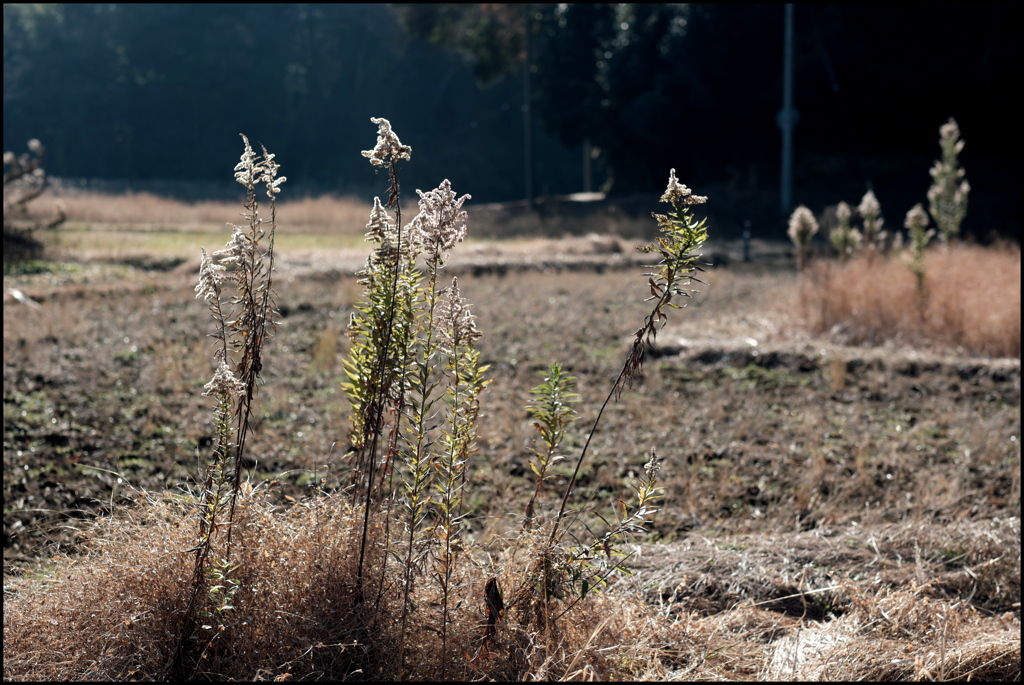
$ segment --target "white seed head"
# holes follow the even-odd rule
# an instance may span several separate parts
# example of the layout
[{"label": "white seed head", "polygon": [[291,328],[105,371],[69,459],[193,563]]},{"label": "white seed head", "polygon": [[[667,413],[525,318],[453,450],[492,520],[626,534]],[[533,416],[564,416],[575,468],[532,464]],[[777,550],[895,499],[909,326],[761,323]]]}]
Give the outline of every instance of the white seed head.
[{"label": "white seed head", "polygon": [[440,338],[439,345],[447,354],[454,354],[457,348],[473,344],[481,335],[475,325],[476,317],[469,313],[469,306],[460,295],[457,278],[453,278],[452,284],[447,290],[447,298],[441,302],[437,313]]},{"label": "white seed head", "polygon": [[205,300],[209,300],[213,298],[219,298],[220,290],[220,283],[226,279],[225,269],[222,265],[213,261],[208,255],[204,248],[201,248],[202,253],[200,269],[200,275],[199,282],[195,289],[197,299],[201,298]]},{"label": "white seed head", "polygon": [[423,247],[434,259],[444,260],[452,247],[464,239],[467,231],[466,220],[468,216],[467,212],[461,209],[465,201],[472,198],[467,194],[457,198],[449,180],[445,179],[438,188],[425,193],[417,189],[420,198],[419,205],[420,211],[408,226],[412,240]]},{"label": "white seed head", "polygon": [[836,208],[836,219],[843,225],[848,223],[852,215],[852,211],[849,205],[845,202],[840,202]]},{"label": "white seed head", "polygon": [[225,360],[221,360],[213,377],[209,383],[204,386],[203,396],[221,395],[238,396],[244,392],[245,388],[244,384],[238,380]]},{"label": "white seed head", "polygon": [[867,220],[872,220],[878,217],[881,211],[879,202],[872,191],[868,190],[863,197],[858,207],[858,211],[861,216]]},{"label": "white seed head", "polygon": [[649,479],[652,479],[657,476],[661,469],[658,458],[654,449],[651,452],[651,457],[649,461],[644,467]]},{"label": "white seed head", "polygon": [[411,146],[402,145],[397,135],[392,130],[390,122],[386,119],[372,117],[371,122],[378,125],[378,134],[376,146],[371,150],[361,151],[362,156],[367,157],[374,166],[384,166],[389,164],[389,160],[396,162],[403,159],[407,160],[411,159]]},{"label": "white seed head", "polygon": [[248,188],[252,188],[258,176],[259,166],[256,161],[256,155],[251,146],[248,139],[244,134],[240,134],[244,142],[244,150],[239,162],[234,169],[236,181]]},{"label": "white seed head", "polygon": [[263,160],[260,166],[262,173],[260,181],[266,184],[268,196],[272,199],[280,192],[279,185],[286,181],[287,177],[283,176],[279,178],[276,177],[279,166],[274,159],[276,155],[268,152],[264,145],[263,150]]},{"label": "white seed head", "polygon": [[383,243],[393,230],[393,225],[387,212],[383,207],[378,197],[375,197],[368,224],[366,225],[367,231],[365,235],[367,240],[372,242]]},{"label": "white seed head", "polygon": [[929,221],[928,215],[919,202],[908,212],[905,219],[904,226],[911,231],[918,230],[923,230],[927,225]]},{"label": "white seed head", "polygon": [[795,244],[802,247],[808,245],[813,235],[817,233],[819,229],[818,224],[812,212],[805,205],[800,205],[794,211],[789,221],[788,234]]},{"label": "white seed head", "polygon": [[661,197],[660,201],[672,204],[680,203],[689,205],[692,204],[701,204],[707,202],[707,197],[692,195],[692,191],[683,184],[678,183],[674,168],[670,170],[670,178],[666,189]]},{"label": "white seed head", "polygon": [[250,237],[244,233],[240,227],[234,226],[232,238],[228,242],[223,249],[214,252],[212,257],[222,264],[227,264],[237,262],[253,252],[254,248]]}]

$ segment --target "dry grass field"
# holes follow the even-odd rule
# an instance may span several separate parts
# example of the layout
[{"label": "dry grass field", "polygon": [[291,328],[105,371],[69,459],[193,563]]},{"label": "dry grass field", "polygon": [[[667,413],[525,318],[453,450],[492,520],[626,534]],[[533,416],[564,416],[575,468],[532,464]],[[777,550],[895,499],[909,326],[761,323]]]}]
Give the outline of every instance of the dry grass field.
[{"label": "dry grass field", "polygon": [[[630,542],[624,573],[583,611],[572,651],[523,670],[550,679],[627,678],[682,680],[1020,680],[1020,248],[960,248],[931,255],[929,304],[918,306],[910,273],[897,261],[815,265],[799,277],[779,248],[743,263],[730,245],[715,245],[713,227],[706,287],[660,331],[639,377],[606,412],[570,502],[585,525],[597,531],[630,494],[653,447],[661,458],[663,495],[647,536]],[[212,371],[209,313],[194,296],[199,246],[219,248],[236,208],[196,206],[183,215],[159,198],[81,199],[52,248],[61,260],[4,274],[4,679],[147,677],[160,672],[148,617],[167,608],[132,605],[132,596],[169,602],[190,539],[170,496],[193,488],[214,437],[209,398],[200,395]],[[302,633],[300,616],[316,615],[317,560],[289,552],[285,541],[316,537],[347,484],[347,401],[342,389],[347,324],[361,290],[354,277],[367,252],[359,243],[368,209],[310,200],[281,205],[276,294],[282,322],[266,350],[250,452],[258,461],[246,474],[253,494],[239,518],[264,523],[268,581],[263,590],[278,614],[253,621],[250,645],[276,639],[270,626],[293,622],[292,643],[223,677],[310,677],[331,672],[322,655],[345,651]],[[525,408],[530,392],[553,360],[577,378],[580,420],[567,435],[567,453],[577,452],[646,312],[645,258],[630,239],[594,237],[469,242],[456,248],[450,265],[484,335],[477,345],[491,381],[482,398],[477,453],[466,477],[465,501],[473,564],[493,569],[521,523],[535,483],[527,463],[534,430]],[[545,497],[551,505],[571,473],[572,459],[560,465]],[[508,678],[473,661],[466,677]],[[70,647],[66,635],[94,635],[96,644]],[[598,667],[595,654],[614,655],[615,664]],[[101,664],[104,649],[121,661]]]}]

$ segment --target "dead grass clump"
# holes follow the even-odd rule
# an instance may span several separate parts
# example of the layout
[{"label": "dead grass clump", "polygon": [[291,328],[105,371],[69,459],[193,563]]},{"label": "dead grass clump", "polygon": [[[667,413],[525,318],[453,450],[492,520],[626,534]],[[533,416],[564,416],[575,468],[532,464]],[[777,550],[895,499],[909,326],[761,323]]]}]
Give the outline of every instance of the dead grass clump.
[{"label": "dead grass clump", "polygon": [[[193,650],[197,657],[196,679],[251,680],[291,677],[299,679],[396,678],[399,674],[396,651],[402,595],[399,575],[393,570],[381,577],[383,550],[375,547],[366,558],[366,575],[382,592],[379,605],[358,603],[355,591],[362,516],[346,504],[347,497],[322,495],[287,508],[272,506],[268,488],[247,489],[237,505],[232,580],[239,588],[232,596],[231,608],[218,612],[215,604],[202,604]],[[168,678],[189,588],[195,530],[185,513],[186,501],[166,495],[86,525],[87,553],[78,559],[60,558],[47,581],[6,579],[4,618],[4,678],[11,680],[156,680]],[[435,608],[440,597],[434,583],[419,583],[413,599],[418,608],[405,663],[406,677],[419,680],[437,679],[445,666],[449,678],[499,680],[580,678],[599,679],[659,678],[656,646],[665,642],[661,624],[639,600],[599,597],[570,609],[546,644],[529,620],[529,601],[511,601],[507,619],[499,623],[495,641],[484,647],[483,579],[474,576],[461,582],[448,635],[449,655],[442,655]],[[498,575],[511,588],[515,571],[508,567]],[[371,522],[372,534],[383,539],[380,522]],[[552,599],[552,610],[567,611],[567,604]]]},{"label": "dead grass clump", "polygon": [[763,675],[767,680],[826,680],[865,681],[956,680],[1012,681],[1020,678],[1020,620],[1005,618],[988,618],[964,603],[930,599],[915,591],[885,590],[874,596],[864,595],[857,599],[857,609],[834,621],[795,632],[778,643]]},{"label": "dead grass clump", "polygon": [[672,638],[663,651],[663,660],[675,668],[667,672],[666,681],[710,681],[755,680],[764,668],[765,655],[773,643],[797,628],[799,619],[761,609],[748,603],[707,617],[694,613],[680,616],[667,632]]},{"label": "dead grass clump", "polygon": [[[86,529],[90,551],[80,559],[60,559],[49,582],[21,581],[4,600],[4,678],[19,680],[152,680],[168,678],[189,588],[195,532],[181,502],[166,496],[99,521]],[[350,553],[356,531],[353,514],[335,500],[326,498],[281,511],[267,503],[264,490],[249,493],[236,508],[237,569],[231,575],[241,588],[233,597],[233,609],[222,611],[217,621],[215,605],[202,605],[193,648],[198,655],[197,678],[248,680],[300,673],[307,677],[339,677],[358,669],[376,647],[386,653],[384,645],[364,641],[366,629],[352,600],[354,570]]]},{"label": "dead grass clump", "polygon": [[887,558],[906,560],[904,564],[883,574],[896,586],[915,582],[928,594],[961,597],[978,607],[993,611],[1007,611],[1020,599],[1021,586],[1020,565],[1021,553],[1020,518],[967,521],[946,525],[920,523],[916,525],[897,524],[872,530],[866,543]]},{"label": "dead grass clump", "polygon": [[960,245],[946,251],[932,250],[926,256],[925,298],[921,297],[912,274],[898,258],[872,259],[862,255],[843,264],[819,262],[807,271],[800,297],[803,315],[815,333],[831,332],[850,344],[878,344],[888,341],[910,344],[933,344],[964,349],[975,354],[997,357],[1020,357],[1020,250],[1014,247],[988,248]]}]

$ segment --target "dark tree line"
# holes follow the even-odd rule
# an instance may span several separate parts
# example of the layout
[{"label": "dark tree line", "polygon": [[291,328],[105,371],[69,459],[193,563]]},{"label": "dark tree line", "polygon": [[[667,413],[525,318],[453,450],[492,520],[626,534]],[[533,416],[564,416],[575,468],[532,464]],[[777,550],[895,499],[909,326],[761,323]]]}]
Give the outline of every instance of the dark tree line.
[{"label": "dark tree line", "polygon": [[[373,136],[369,116],[387,116],[415,153],[404,178],[416,187],[434,187],[444,176],[477,200],[516,199],[523,194],[523,67],[529,55],[531,105],[537,131],[535,191],[566,192],[582,189],[581,146],[597,148],[594,180],[614,194],[659,192],[670,167],[691,186],[739,178],[766,188],[778,186],[780,135],[774,119],[781,104],[783,12],[781,5],[557,4],[511,5],[4,5],[4,145],[18,151],[30,137],[47,144],[50,172],[57,176],[217,179],[223,177],[223,159],[235,157],[239,130],[265,142],[289,163],[288,175],[313,191],[360,191],[371,184],[358,154]],[[795,104],[802,117],[795,134],[796,192],[833,192],[853,201],[871,183],[879,195],[922,194],[929,184],[927,169],[938,154],[937,128],[952,115],[968,143],[962,157],[980,209],[987,205],[1003,232],[1020,232],[1015,95],[1020,78],[1019,11],[1013,6],[798,5],[796,12]]]},{"label": "dark tree line", "polygon": [[[386,116],[415,151],[402,180],[427,191],[449,176],[457,189],[485,201],[522,197],[520,88],[508,81],[481,92],[460,59],[403,31],[388,7],[379,5],[184,5],[57,5],[4,5],[4,149],[22,150],[28,138],[38,138],[48,146],[48,170],[55,176],[115,178],[216,180],[231,188],[223,161],[239,157],[239,131],[275,150],[297,190],[367,193],[380,186],[358,152],[373,145],[376,128],[369,117]],[[551,185],[567,174],[579,176],[578,154],[554,144],[541,151]],[[578,190],[574,178],[552,192]]]}]

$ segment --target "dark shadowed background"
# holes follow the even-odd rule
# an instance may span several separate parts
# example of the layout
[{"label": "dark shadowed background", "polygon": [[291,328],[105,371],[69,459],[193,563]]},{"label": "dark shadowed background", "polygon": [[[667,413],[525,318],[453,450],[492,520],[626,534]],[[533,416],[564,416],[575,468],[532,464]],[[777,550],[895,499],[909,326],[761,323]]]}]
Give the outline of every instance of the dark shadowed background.
[{"label": "dark shadowed background", "polygon": [[[584,156],[590,157],[590,188],[621,197],[661,192],[672,166],[685,184],[735,209],[723,230],[736,233],[748,215],[755,232],[778,233],[781,133],[774,120],[782,102],[783,5],[228,5],[4,4],[4,149],[22,153],[30,137],[44,141],[51,176],[90,179],[95,187],[151,189],[190,199],[238,194],[227,171],[240,153],[239,131],[276,153],[293,194],[338,193],[369,197],[386,186],[357,153],[375,142],[370,116],[387,117],[414,155],[402,174],[406,188],[433,189],[444,177],[479,203],[521,199],[526,191],[523,64],[528,64],[533,120],[532,194],[539,197],[587,190]],[[939,156],[938,127],[954,116],[968,145],[959,158],[973,189],[964,232],[984,241],[999,235],[1020,240],[1019,110],[1011,103],[1020,86],[1020,11],[1008,5],[799,5],[795,11],[794,99],[801,120],[795,130],[793,199],[817,211],[842,199],[855,205],[868,187],[874,188],[893,227],[914,202],[925,201],[930,163]]]}]

